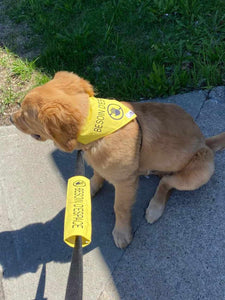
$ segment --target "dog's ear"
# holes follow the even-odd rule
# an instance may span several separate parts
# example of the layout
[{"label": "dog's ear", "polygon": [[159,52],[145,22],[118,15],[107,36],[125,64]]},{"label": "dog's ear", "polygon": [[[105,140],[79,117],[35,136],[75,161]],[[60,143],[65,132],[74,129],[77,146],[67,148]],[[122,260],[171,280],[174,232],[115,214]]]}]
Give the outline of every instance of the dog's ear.
[{"label": "dog's ear", "polygon": [[59,148],[67,152],[71,152],[76,149],[78,132],[81,116],[79,111],[71,110],[71,108],[68,104],[54,103],[54,104],[50,103],[44,105],[39,112],[38,117],[44,128],[46,132],[52,139]]},{"label": "dog's ear", "polygon": [[85,93],[89,95],[90,97],[94,96],[94,91],[92,85],[86,80],[73,73],[67,72],[65,71],[61,71],[56,73],[53,79],[53,81],[57,82],[66,93],[70,94]]}]

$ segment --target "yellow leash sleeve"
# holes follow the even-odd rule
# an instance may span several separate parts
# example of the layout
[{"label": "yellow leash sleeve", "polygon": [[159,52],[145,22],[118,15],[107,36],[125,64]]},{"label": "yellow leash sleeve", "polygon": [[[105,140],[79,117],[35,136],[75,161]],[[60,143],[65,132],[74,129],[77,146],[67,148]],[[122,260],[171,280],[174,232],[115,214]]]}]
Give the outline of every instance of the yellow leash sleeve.
[{"label": "yellow leash sleeve", "polygon": [[82,248],[90,244],[91,240],[92,227],[91,224],[91,205],[90,184],[90,180],[83,176],[75,176],[68,179],[67,192],[67,196],[65,216],[64,225],[64,242],[68,244],[71,248],[72,247],[76,246],[76,237],[81,235],[82,239]]}]

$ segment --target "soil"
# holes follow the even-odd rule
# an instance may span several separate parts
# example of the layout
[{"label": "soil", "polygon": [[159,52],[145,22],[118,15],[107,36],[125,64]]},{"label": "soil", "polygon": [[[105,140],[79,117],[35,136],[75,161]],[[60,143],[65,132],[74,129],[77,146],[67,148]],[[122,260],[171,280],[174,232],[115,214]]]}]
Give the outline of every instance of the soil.
[{"label": "soil", "polygon": [[0,114],[0,126],[5,126],[12,125],[10,121],[10,115],[15,112],[19,109],[19,105],[16,103],[17,104],[13,104],[9,105],[3,114]]}]

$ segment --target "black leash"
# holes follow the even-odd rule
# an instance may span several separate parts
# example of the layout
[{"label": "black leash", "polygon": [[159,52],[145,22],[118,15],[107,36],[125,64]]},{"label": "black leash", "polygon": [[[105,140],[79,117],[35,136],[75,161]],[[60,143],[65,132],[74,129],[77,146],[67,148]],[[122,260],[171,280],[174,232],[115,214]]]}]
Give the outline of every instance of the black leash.
[{"label": "black leash", "polygon": [[[82,300],[83,292],[83,255],[82,242],[82,238],[81,236],[77,236],[75,240],[75,247],[74,245],[70,268],[67,285],[65,300]],[[75,176],[80,175],[85,176],[85,170],[84,161],[81,150],[77,150],[77,157],[75,171]]]},{"label": "black leash", "polygon": [[139,119],[138,121],[138,117],[137,116],[136,120],[138,124],[139,128],[140,134],[141,137],[139,138],[141,139],[140,142],[140,150],[141,152],[143,141],[143,133],[141,125]]}]

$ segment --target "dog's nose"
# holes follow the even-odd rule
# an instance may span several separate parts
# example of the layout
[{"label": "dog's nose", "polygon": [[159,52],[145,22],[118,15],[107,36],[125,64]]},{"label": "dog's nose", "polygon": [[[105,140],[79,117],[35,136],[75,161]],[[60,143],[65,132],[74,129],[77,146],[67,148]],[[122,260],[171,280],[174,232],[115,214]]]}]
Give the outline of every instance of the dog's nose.
[{"label": "dog's nose", "polygon": [[10,120],[13,125],[14,123],[12,116],[10,114]]}]

